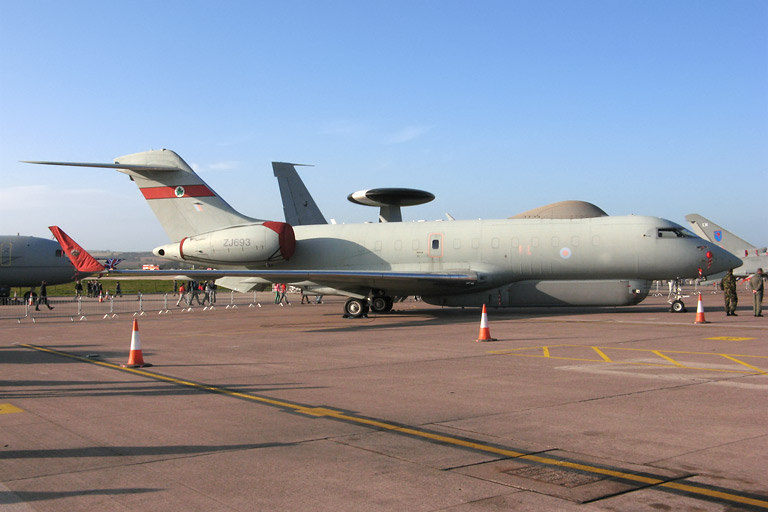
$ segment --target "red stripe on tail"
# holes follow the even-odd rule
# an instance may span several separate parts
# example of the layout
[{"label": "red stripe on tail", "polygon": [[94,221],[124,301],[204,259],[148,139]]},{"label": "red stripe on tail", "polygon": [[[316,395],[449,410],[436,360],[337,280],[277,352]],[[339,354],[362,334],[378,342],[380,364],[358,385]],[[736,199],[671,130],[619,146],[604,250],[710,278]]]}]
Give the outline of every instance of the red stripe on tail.
[{"label": "red stripe on tail", "polygon": [[167,187],[169,186],[157,187],[148,187],[140,189],[146,200],[155,199],[180,198],[185,197],[208,197],[215,196],[215,193],[205,185],[183,185],[185,186]]}]

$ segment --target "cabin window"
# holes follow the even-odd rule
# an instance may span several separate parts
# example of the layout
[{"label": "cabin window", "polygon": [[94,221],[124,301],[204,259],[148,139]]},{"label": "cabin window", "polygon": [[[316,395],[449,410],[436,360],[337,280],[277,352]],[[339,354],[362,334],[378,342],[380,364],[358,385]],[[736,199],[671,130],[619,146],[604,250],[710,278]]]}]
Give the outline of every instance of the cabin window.
[{"label": "cabin window", "polygon": [[697,237],[693,233],[684,228],[680,227],[673,228],[657,228],[657,238],[692,238]]},{"label": "cabin window", "polygon": [[439,239],[433,239],[431,245],[432,249],[434,250],[438,250],[440,247],[440,243]]}]

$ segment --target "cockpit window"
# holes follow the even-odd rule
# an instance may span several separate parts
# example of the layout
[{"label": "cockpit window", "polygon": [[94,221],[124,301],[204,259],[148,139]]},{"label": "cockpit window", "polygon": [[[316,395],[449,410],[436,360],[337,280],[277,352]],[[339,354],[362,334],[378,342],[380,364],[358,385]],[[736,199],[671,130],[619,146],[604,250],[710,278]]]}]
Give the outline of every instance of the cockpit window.
[{"label": "cockpit window", "polygon": [[657,238],[696,238],[696,235],[690,231],[684,228],[680,227],[676,227],[672,228],[657,228]]}]

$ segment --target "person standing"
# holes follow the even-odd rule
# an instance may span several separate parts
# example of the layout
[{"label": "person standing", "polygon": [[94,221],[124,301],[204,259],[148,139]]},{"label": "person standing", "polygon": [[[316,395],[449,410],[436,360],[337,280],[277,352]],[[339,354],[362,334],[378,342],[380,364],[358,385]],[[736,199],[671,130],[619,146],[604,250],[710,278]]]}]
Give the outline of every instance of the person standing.
[{"label": "person standing", "polygon": [[762,268],[758,268],[756,273],[749,280],[753,295],[753,308],[754,316],[758,317],[762,317],[761,306],[764,290],[764,277]]},{"label": "person standing", "polygon": [[736,280],[733,274],[733,270],[729,269],[726,274],[721,280],[720,287],[724,292],[724,307],[727,316],[738,316],[735,312],[738,302]]}]

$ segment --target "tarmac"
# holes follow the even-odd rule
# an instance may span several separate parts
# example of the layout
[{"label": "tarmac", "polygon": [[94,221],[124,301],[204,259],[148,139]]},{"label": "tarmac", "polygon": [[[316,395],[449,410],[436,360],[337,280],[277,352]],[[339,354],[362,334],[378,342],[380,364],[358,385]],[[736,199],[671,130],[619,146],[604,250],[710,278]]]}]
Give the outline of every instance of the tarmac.
[{"label": "tarmac", "polygon": [[[265,293],[259,307],[182,312],[72,321],[62,318],[32,322],[0,321],[0,511],[454,511],[701,511],[768,510],[768,319],[752,316],[750,295],[742,294],[737,318],[724,315],[721,295],[702,295],[707,324],[696,324],[695,300],[687,313],[670,313],[664,297],[651,297],[638,306],[623,308],[488,309],[489,331],[497,341],[479,343],[480,309],[444,309],[413,301],[396,304],[393,312],[356,320],[341,318],[343,299],[328,297],[324,304],[276,306]],[[149,368],[121,368],[128,360],[134,318],[138,318],[140,350]]]}]

